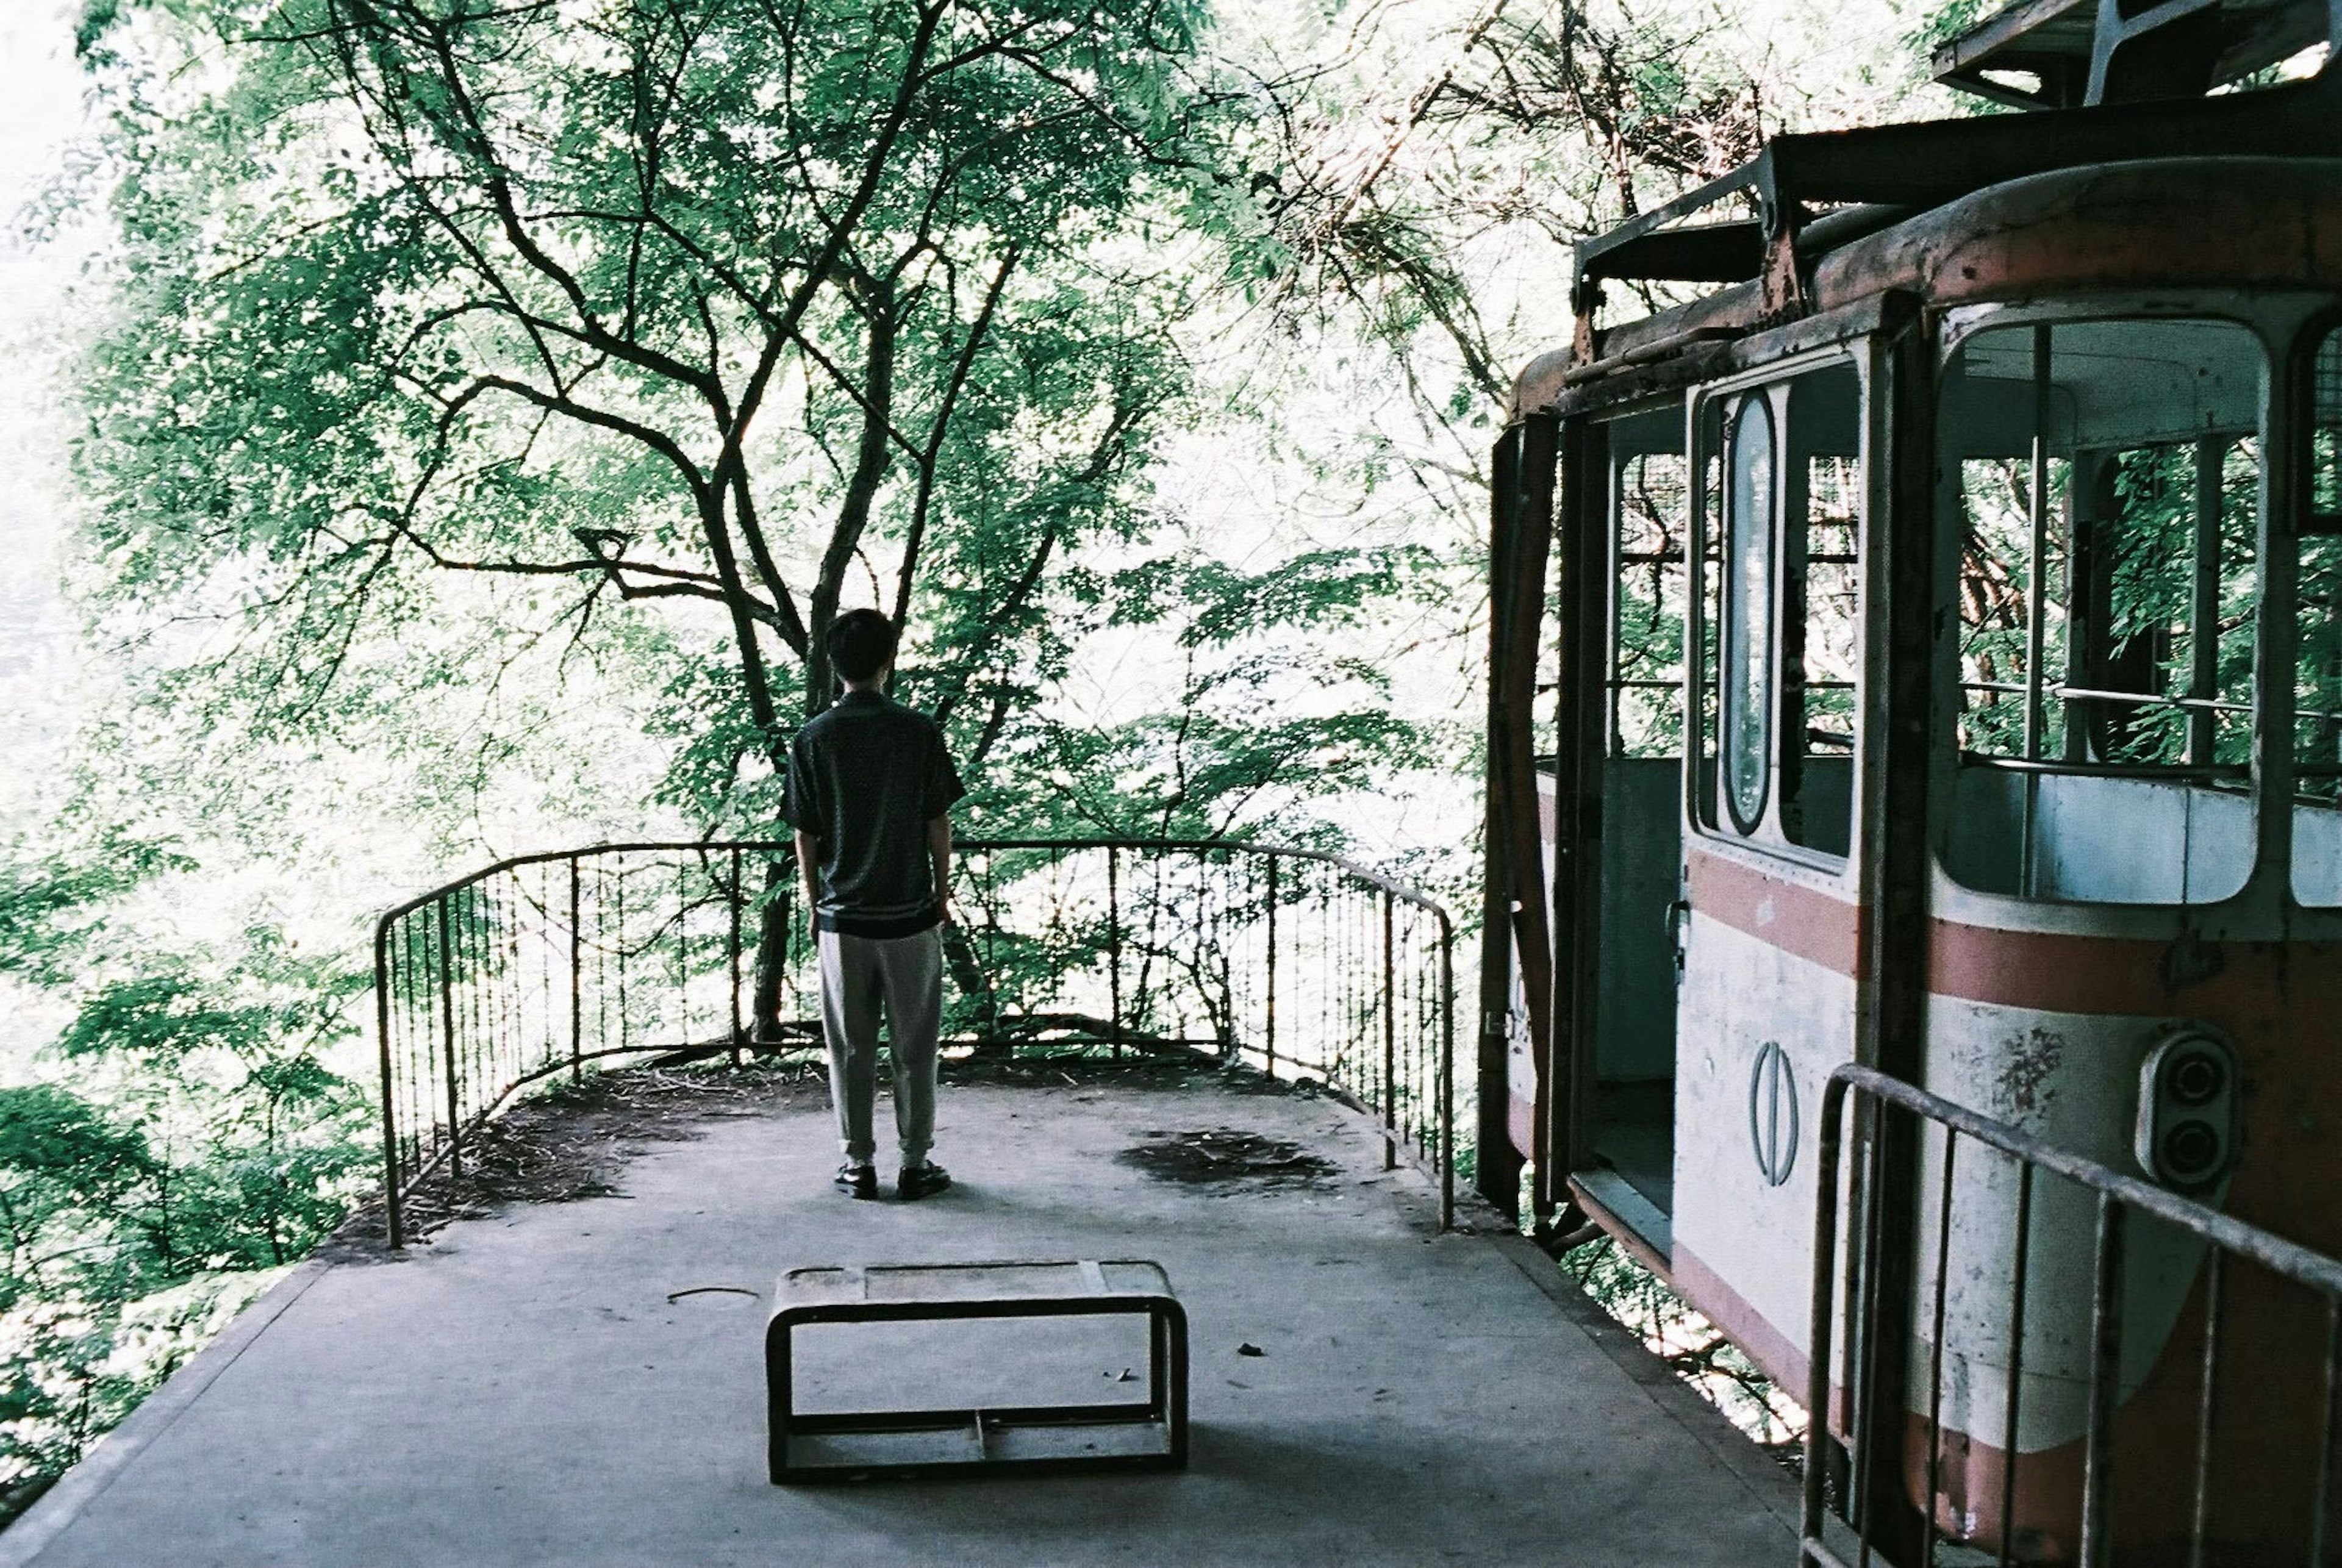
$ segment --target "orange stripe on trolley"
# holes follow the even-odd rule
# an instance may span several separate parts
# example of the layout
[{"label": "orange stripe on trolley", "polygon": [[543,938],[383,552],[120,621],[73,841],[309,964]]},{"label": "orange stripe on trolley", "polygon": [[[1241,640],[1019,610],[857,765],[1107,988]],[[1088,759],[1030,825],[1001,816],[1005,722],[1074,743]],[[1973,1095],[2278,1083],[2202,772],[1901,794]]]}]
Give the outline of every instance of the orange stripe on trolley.
[{"label": "orange stripe on trolley", "polygon": [[1737,929],[1783,951],[1843,975],[1858,974],[1867,931],[1863,906],[1786,877],[1769,874],[1738,861],[1694,847],[1687,855],[1686,876],[1689,901],[1694,912]]},{"label": "orange stripe on trolley", "polygon": [[1937,995],[2038,1011],[2110,1015],[2158,1015],[2181,1005],[2197,1014],[2235,1013],[2247,1017],[2324,1017],[2342,1003],[2342,953],[2330,944],[2205,941],[2190,937],[2123,938],[1981,927],[1943,920],[1932,923],[1928,989]]}]

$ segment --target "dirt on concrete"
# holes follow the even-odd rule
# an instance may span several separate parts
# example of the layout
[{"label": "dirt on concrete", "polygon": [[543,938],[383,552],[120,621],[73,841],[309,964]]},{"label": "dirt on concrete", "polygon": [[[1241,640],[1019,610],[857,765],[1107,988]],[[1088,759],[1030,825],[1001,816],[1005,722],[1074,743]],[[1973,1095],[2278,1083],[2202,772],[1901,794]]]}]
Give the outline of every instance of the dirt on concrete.
[{"label": "dirt on concrete", "polygon": [[[752,1055],[736,1067],[722,1055],[585,1073],[518,1102],[465,1137],[460,1172],[445,1161],[405,1194],[401,1214],[408,1243],[424,1243],[451,1221],[497,1213],[515,1204],[564,1203],[613,1195],[620,1167],[652,1145],[698,1139],[706,1123],[828,1104],[825,1063],[809,1053]],[[942,1065],[945,1084],[988,1084],[1041,1088],[1112,1085],[1166,1091],[1209,1087],[1254,1094],[1309,1095],[1319,1092],[1314,1083],[1288,1083],[1194,1054],[1130,1054],[1116,1059],[1102,1055],[949,1056]],[[1215,1131],[1160,1134],[1179,1144],[1149,1173],[1195,1183],[1249,1179],[1310,1180],[1321,1174],[1295,1144],[1282,1154],[1238,1146],[1248,1134]],[[315,1254],[335,1262],[391,1261],[385,1206],[378,1195],[352,1213]]]},{"label": "dirt on concrete", "polygon": [[1224,1127],[1188,1131],[1150,1131],[1147,1142],[1131,1146],[1116,1155],[1117,1162],[1161,1180],[1200,1185],[1252,1182],[1298,1183],[1318,1181],[1336,1174],[1332,1162],[1303,1149],[1297,1143]]}]

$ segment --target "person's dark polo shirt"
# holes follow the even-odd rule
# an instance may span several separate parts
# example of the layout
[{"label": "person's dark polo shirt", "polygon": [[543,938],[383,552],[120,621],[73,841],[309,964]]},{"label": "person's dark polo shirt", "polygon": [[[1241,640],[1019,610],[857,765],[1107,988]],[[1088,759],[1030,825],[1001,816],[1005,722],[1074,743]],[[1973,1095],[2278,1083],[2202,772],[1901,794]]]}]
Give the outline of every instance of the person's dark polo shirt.
[{"label": "person's dark polo shirt", "polygon": [[823,892],[816,914],[818,927],[846,934],[885,939],[916,934],[939,924],[941,914],[925,827],[966,794],[938,726],[926,715],[895,704],[878,694],[849,691],[832,707],[803,726],[794,738],[785,781],[784,818],[795,828],[818,841]]}]

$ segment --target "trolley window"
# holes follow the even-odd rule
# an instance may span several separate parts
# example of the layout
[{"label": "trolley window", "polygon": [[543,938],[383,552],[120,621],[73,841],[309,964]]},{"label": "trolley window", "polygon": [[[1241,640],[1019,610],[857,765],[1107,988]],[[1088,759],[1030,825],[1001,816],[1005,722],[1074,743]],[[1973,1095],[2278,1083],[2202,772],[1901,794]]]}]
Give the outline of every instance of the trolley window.
[{"label": "trolley window", "polygon": [[1702,740],[1696,798],[1700,824],[1713,831],[1841,857],[1850,847],[1860,638],[1861,382],[1853,365],[1841,362],[1750,390],[1705,399],[1696,424],[1704,501],[1700,712]]},{"label": "trolley window", "polygon": [[2342,329],[2326,335],[2314,356],[2308,454],[2311,466],[2307,516],[2301,529],[2298,563],[2294,755],[2297,784],[2293,828],[2292,882],[2296,899],[2308,905],[2342,905]]},{"label": "trolley window", "polygon": [[1612,569],[1616,591],[1612,601],[1607,724],[1607,754],[1618,759],[1674,759],[1684,754],[1683,661],[1687,586],[1686,541],[1689,532],[1689,481],[1681,404],[1670,409],[1623,418],[1608,425]]},{"label": "trolley window", "polygon": [[1948,728],[1959,754],[1946,861],[1957,880],[1983,890],[2061,901],[2202,904],[2234,895],[2249,877],[2256,844],[2248,781],[2263,351],[2247,329],[2218,321],[2155,320],[2039,324],[1982,331],[1962,346],[1947,370],[1939,418],[1958,666]]},{"label": "trolley window", "polygon": [[1774,425],[1764,393],[1743,395],[1731,414],[1724,517],[1721,730],[1724,794],[1734,824],[1744,834],[1756,832],[1763,821],[1770,777],[1775,510]]}]

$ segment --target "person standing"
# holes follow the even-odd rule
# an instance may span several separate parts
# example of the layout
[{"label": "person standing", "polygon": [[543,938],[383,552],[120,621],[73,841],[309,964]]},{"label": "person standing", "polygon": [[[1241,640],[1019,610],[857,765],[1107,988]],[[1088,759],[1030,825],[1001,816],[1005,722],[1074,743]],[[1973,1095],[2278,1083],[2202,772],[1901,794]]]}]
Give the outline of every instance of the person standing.
[{"label": "person standing", "polygon": [[857,1200],[877,1196],[873,1123],[880,1014],[886,1014],[899,1154],[897,1196],[915,1201],[946,1190],[951,1177],[932,1159],[943,962],[941,927],[950,920],[951,805],[966,793],[935,721],[885,696],[896,647],[897,630],[880,611],[860,608],[836,618],[824,644],[846,690],[836,704],[804,725],[794,738],[786,768],[784,806],[815,920],[831,1094],[845,1160],[834,1180],[838,1190]]}]

